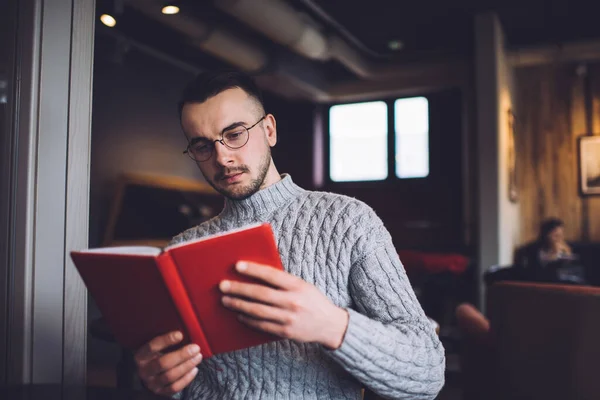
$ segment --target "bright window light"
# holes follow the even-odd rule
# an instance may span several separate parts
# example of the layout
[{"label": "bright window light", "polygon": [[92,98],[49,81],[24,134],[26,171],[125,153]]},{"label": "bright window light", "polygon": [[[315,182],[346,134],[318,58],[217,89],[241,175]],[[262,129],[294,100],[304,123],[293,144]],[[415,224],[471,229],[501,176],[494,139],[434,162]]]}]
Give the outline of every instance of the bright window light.
[{"label": "bright window light", "polygon": [[397,99],[394,104],[395,122],[395,154],[396,176],[399,178],[423,178],[429,176],[429,117],[428,100],[424,97]]},{"label": "bright window light", "polygon": [[374,181],[387,179],[388,173],[388,150],[387,141],[388,127],[387,104],[382,101],[336,105],[331,107],[329,113],[330,153],[330,179],[335,182],[354,181]]}]

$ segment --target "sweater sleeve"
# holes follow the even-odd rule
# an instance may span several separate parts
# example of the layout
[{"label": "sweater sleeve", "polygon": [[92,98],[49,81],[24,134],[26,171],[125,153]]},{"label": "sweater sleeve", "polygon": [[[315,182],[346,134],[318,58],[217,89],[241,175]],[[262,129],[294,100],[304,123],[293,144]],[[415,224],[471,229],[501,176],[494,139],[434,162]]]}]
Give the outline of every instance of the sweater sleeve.
[{"label": "sweater sleeve", "polygon": [[365,236],[366,244],[359,257],[352,261],[348,285],[355,309],[348,309],[349,321],[346,333],[341,347],[329,353],[343,368],[377,394],[392,399],[434,399],[444,384],[445,358],[443,347],[417,300],[389,234],[377,217],[376,224]]}]

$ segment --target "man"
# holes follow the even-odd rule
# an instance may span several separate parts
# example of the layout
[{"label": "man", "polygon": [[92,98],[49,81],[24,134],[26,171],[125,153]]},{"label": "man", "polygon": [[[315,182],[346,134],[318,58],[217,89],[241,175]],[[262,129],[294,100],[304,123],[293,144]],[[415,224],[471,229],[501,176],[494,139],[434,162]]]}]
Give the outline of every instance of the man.
[{"label": "man", "polygon": [[278,141],[274,115],[264,113],[260,92],[250,77],[238,72],[201,73],[184,91],[180,105],[181,125],[189,143],[186,151],[196,162],[207,181],[226,198],[224,210],[218,216],[177,236],[174,244],[258,222],[268,222],[272,225],[285,271],[242,261],[236,267],[239,273],[255,278],[264,285],[225,281],[220,284],[224,307],[240,312],[240,319],[252,327],[281,336],[281,341],[221,355],[202,361],[201,350],[195,344],[172,350],[183,337],[179,331],[153,339],[135,354],[138,372],[146,387],[158,394],[169,395],[179,393],[184,399],[359,399],[364,386],[383,396],[396,399],[433,399],[444,384],[444,350],[415,297],[387,230],[371,208],[353,198],[327,193],[306,191],[294,184],[290,175],[279,175],[269,151]]}]

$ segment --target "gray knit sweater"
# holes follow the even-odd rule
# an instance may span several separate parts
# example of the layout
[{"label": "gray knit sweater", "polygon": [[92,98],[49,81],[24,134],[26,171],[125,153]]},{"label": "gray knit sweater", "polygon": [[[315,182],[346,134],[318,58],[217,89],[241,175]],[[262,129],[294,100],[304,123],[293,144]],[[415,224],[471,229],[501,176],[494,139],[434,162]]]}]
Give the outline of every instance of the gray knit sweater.
[{"label": "gray knit sweater", "polygon": [[220,215],[175,237],[173,244],[259,222],[269,222],[272,226],[284,267],[289,272],[316,286],[335,304],[349,310],[349,324],[341,347],[332,352],[317,344],[285,340],[213,357],[202,362],[197,377],[180,395],[186,399],[361,399],[361,387],[367,387],[384,397],[394,399],[434,399],[443,385],[445,363],[444,350],[415,296],[388,233],[382,222],[371,208],[356,199],[329,193],[305,191],[294,183],[289,175],[284,175],[282,180],[242,201],[227,201]]}]

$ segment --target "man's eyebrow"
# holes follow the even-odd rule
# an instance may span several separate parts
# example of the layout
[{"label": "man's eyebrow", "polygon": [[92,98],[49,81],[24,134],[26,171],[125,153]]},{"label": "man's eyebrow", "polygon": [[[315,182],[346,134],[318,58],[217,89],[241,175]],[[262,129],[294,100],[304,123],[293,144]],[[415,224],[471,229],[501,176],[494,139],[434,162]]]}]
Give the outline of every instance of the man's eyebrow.
[{"label": "man's eyebrow", "polygon": [[221,133],[223,133],[227,131],[241,126],[245,126],[246,125],[245,122],[241,121],[239,121],[231,124],[224,128]]}]

